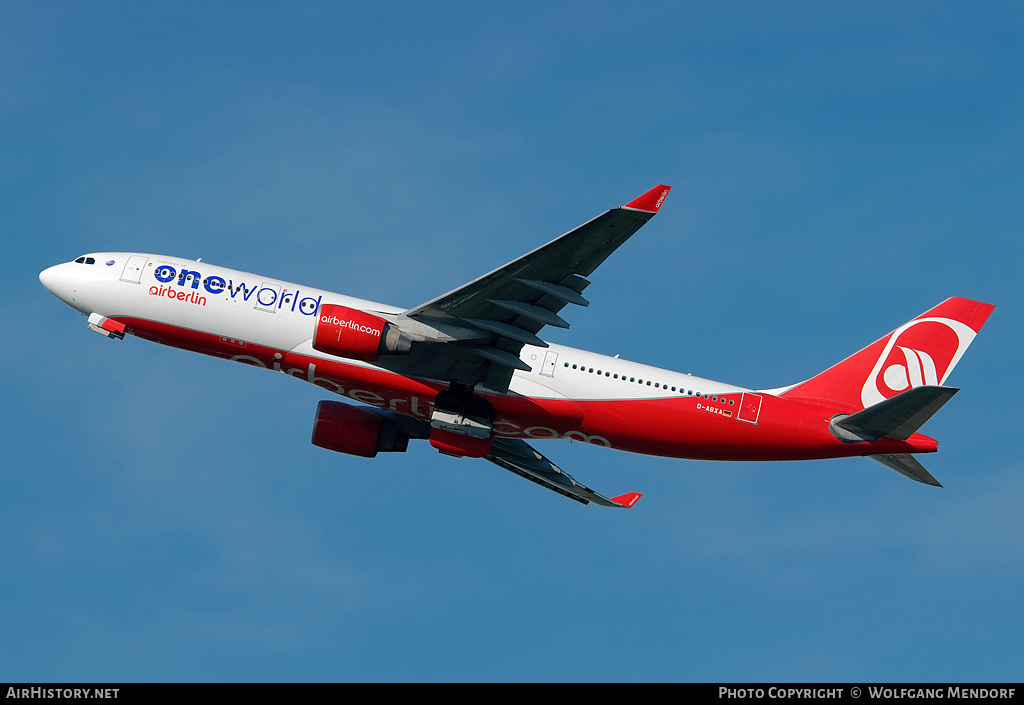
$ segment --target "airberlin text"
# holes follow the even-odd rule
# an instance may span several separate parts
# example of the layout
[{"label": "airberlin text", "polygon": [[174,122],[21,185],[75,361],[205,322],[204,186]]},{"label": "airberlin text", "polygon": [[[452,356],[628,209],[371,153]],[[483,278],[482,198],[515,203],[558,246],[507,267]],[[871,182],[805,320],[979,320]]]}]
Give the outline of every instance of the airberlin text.
[{"label": "airberlin text", "polygon": [[[282,367],[283,354],[274,352],[274,360],[269,367],[256,356],[244,354],[229,356],[229,360],[267,369],[272,369],[309,382],[329,391],[346,396],[371,406],[427,420],[431,418],[434,406],[433,399],[423,399],[416,395],[401,394],[384,396],[372,390],[347,388],[333,379],[318,375],[316,362],[307,362],[304,367]],[[591,435],[579,430],[570,430],[563,432],[547,426],[521,424],[500,416],[494,423],[494,434],[500,437],[541,439],[560,438],[609,447],[613,447],[607,438],[597,435]]]},{"label": "airberlin text", "polygon": [[352,320],[346,319],[340,319],[335,316],[329,316],[325,315],[320,317],[321,323],[331,324],[338,327],[350,329],[362,333],[374,336],[379,338],[381,335],[381,330],[368,326],[360,324]]},{"label": "airberlin text", "polygon": [[150,296],[159,296],[195,304],[196,305],[205,306],[207,301],[205,296],[197,295],[196,292],[181,290],[177,290],[170,287],[166,287],[150,286],[149,293]]}]

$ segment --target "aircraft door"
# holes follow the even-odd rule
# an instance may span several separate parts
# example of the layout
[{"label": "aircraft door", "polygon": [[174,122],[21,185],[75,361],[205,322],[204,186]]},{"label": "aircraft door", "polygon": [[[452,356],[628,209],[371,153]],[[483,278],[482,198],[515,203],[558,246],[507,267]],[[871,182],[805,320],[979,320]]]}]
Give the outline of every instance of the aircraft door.
[{"label": "aircraft door", "polygon": [[128,260],[121,275],[120,280],[129,283],[140,283],[142,272],[148,261],[148,257],[136,255],[131,255]]},{"label": "aircraft door", "polygon": [[546,353],[540,374],[544,376],[554,377],[555,368],[557,363],[558,353],[549,349]]},{"label": "aircraft door", "polygon": [[737,416],[739,420],[754,424],[758,423],[760,408],[762,401],[762,395],[751,393],[744,393],[741,395],[740,406]]},{"label": "aircraft door", "polygon": [[273,284],[264,282],[260,287],[256,293],[256,300],[255,309],[265,311],[271,313],[275,313],[278,306],[278,300],[281,294],[281,290],[280,286]]}]

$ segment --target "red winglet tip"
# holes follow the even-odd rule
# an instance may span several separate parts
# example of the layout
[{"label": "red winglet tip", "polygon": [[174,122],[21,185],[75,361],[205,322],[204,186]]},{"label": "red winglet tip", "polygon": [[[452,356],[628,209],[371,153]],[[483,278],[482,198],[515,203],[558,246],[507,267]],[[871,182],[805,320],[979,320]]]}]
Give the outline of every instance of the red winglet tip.
[{"label": "red winglet tip", "polygon": [[631,508],[642,496],[642,494],[635,492],[631,492],[610,499],[611,501],[626,508]]},{"label": "red winglet tip", "polygon": [[664,201],[671,189],[671,186],[662,185],[658,185],[629,203],[624,207],[633,209],[656,213]]}]

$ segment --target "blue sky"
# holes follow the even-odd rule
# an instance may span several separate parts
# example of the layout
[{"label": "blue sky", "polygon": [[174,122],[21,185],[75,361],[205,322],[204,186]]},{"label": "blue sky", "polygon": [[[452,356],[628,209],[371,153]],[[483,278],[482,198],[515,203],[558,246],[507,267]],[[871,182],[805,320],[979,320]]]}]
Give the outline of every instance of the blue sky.
[{"label": "blue sky", "polygon": [[[0,679],[20,681],[1022,681],[1023,486],[1016,391],[1020,387],[1024,76],[1024,12],[1017,3],[516,3],[503,9],[477,3],[240,3],[6,2],[0,10],[0,159],[7,254],[0,263],[6,305],[3,443],[7,456],[0,482]],[[867,459],[765,464],[727,464],[644,457],[556,441],[540,449],[581,480],[606,495],[638,490],[645,496],[630,512],[583,507],[481,461],[445,459],[424,444],[370,461],[327,453],[308,442],[319,389],[276,375],[130,338],[116,344],[88,332],[83,318],[41,288],[38,271],[91,250],[138,250],[192,257],[392,304],[413,306],[490,270],[662,182],[675,187],[661,213],[594,275],[589,300],[551,340],[751,387],[770,388],[807,378],[953,294],[999,305],[950,380],[964,390],[923,429],[942,443],[924,462],[945,488],[919,486]]]}]

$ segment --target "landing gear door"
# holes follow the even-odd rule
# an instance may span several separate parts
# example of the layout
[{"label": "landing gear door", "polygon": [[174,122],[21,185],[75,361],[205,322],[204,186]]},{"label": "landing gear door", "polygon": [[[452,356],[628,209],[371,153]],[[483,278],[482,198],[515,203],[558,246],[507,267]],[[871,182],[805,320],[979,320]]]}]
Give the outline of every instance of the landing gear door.
[{"label": "landing gear door", "polygon": [[540,374],[544,376],[553,377],[557,363],[558,353],[549,349],[546,353]]},{"label": "landing gear door", "polygon": [[148,261],[148,257],[136,255],[131,255],[128,260],[121,275],[120,280],[129,283],[140,283],[142,272]]}]

